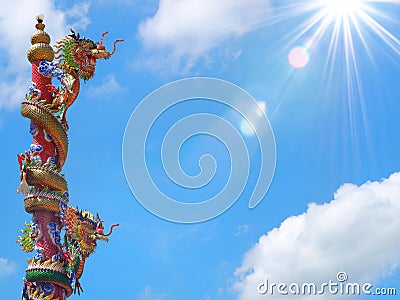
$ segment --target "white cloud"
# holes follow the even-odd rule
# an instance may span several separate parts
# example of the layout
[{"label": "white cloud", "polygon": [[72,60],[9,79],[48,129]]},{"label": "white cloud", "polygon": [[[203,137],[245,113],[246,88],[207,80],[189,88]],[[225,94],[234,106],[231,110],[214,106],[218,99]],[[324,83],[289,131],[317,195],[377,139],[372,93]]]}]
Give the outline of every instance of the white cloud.
[{"label": "white cloud", "polygon": [[35,18],[38,13],[44,13],[45,17],[46,30],[52,38],[52,44],[67,34],[71,25],[71,18],[75,25],[80,24],[80,26],[75,26],[76,29],[85,29],[89,21],[87,15],[89,7],[87,4],[78,4],[74,6],[68,11],[64,12],[56,8],[53,1],[49,0],[36,1],[24,0],[19,1],[7,0],[3,0],[1,5],[0,16],[0,50],[2,54],[2,58],[0,58],[0,79],[1,85],[0,108],[14,108],[22,99],[27,89],[30,79],[30,65],[26,58],[26,54],[30,44],[30,36],[36,30],[34,26],[36,22]]},{"label": "white cloud", "polygon": [[162,300],[166,299],[166,296],[162,294],[156,292],[148,285],[146,285],[146,286],[142,292],[140,293],[139,298],[141,300]]},{"label": "white cloud", "polygon": [[[381,182],[368,182],[360,187],[350,184],[345,184],[335,193],[334,200],[322,205],[310,204],[306,212],[300,215],[287,218],[281,225],[260,238],[258,243],[245,255],[241,267],[235,271],[236,281],[235,287],[239,292],[239,299],[265,299],[266,295],[260,295],[257,291],[257,286],[267,278],[270,282],[279,283],[300,283],[310,282],[321,283],[336,279],[336,274],[341,271],[345,271],[349,278],[348,282],[358,282],[362,283],[368,281],[377,282],[384,277],[389,275],[397,269],[400,263],[400,240],[399,236],[400,226],[400,173],[396,173]],[[268,299],[276,299],[280,297],[268,295]],[[298,295],[295,299],[302,299]]]},{"label": "white cloud", "polygon": [[69,10],[65,12],[65,15],[67,19],[72,21],[74,22],[69,26],[75,30],[84,29],[91,23],[90,19],[88,16],[90,6],[89,3],[77,3]]},{"label": "white cloud", "polygon": [[109,95],[122,88],[121,87],[120,85],[113,74],[108,74],[102,81],[101,85],[97,86],[91,86],[91,87],[87,89],[87,92],[90,96],[97,97],[104,95]]},{"label": "white cloud", "polygon": [[[211,0],[160,0],[158,10],[154,16],[139,24],[139,36],[146,49],[153,50],[161,50],[157,54],[170,50],[170,58],[164,62],[171,62],[175,63],[183,57],[187,58],[187,63],[189,67],[200,57],[204,57],[209,50],[219,45],[228,39],[240,37],[249,32],[258,29],[263,25],[270,14],[270,0],[221,0],[217,1]],[[236,54],[241,51],[235,50]]]},{"label": "white cloud", "polygon": [[[0,92],[1,90],[0,99],[0,109],[4,107],[10,109],[15,107],[20,104],[25,94],[28,87],[28,82],[30,82],[30,75],[26,68],[22,68],[18,74],[10,74],[11,72],[0,72]],[[6,74],[9,73],[9,75]]]},{"label": "white cloud", "polygon": [[234,235],[236,236],[240,236],[245,235],[249,232],[250,228],[250,226],[246,224],[239,226],[236,228],[236,231]]},{"label": "white cloud", "polygon": [[[97,0],[96,3],[98,5],[122,5],[129,6],[138,5],[138,1],[136,0]],[[145,0],[146,4],[150,3],[148,1],[148,0]]]},{"label": "white cloud", "polygon": [[9,259],[1,258],[0,256],[0,275],[5,275],[14,272],[16,268],[14,263],[8,260]]}]

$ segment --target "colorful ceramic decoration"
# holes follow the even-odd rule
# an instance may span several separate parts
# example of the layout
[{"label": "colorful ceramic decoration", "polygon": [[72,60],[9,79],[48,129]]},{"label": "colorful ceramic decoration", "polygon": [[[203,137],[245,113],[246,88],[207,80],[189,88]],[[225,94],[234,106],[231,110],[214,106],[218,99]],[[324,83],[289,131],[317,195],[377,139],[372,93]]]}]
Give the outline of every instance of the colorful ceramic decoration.
[{"label": "colorful ceramic decoration", "polygon": [[[61,172],[68,154],[68,125],[65,113],[78,97],[80,86],[80,79],[87,80],[93,77],[97,59],[108,59],[115,53],[117,40],[111,53],[106,51],[103,43],[105,32],[102,36],[100,44],[85,38],[74,32],[55,44],[56,52],[50,45],[50,37],[44,30],[43,15],[37,17],[36,31],[31,38],[31,45],[26,56],[32,65],[32,81],[21,107],[21,115],[30,119],[30,133],[34,140],[27,151],[18,155],[21,182],[17,190],[18,193],[25,194],[24,205],[26,212],[32,214],[32,221],[26,224],[17,241],[25,252],[33,252],[33,256],[28,262],[22,295],[22,300],[32,300],[45,299],[64,300],[73,293],[83,291],[79,281],[82,275],[86,259],[95,251],[98,240],[108,241],[108,237],[117,224],[113,225],[109,233],[105,235],[103,223],[97,213],[96,218],[90,212],[79,210],[69,205],[68,185],[65,176]],[[52,78],[58,79],[61,85],[57,87],[52,84]]]}]

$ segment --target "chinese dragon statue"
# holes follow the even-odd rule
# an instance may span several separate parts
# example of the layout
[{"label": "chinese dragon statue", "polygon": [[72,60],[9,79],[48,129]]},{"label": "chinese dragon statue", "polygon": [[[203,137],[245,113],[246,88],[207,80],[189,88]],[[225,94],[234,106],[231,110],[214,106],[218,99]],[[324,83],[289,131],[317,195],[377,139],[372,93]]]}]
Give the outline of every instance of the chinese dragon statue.
[{"label": "chinese dragon statue", "polygon": [[[30,132],[33,137],[33,141],[28,151],[18,155],[21,182],[16,192],[25,194],[24,207],[27,212],[33,215],[31,223],[26,223],[17,241],[25,252],[34,252],[33,258],[28,260],[22,295],[22,300],[32,300],[47,299],[64,300],[73,293],[83,291],[79,281],[83,272],[85,261],[95,250],[98,240],[108,241],[108,236],[112,233],[113,225],[109,233],[104,232],[103,220],[89,212],[80,210],[69,205],[69,198],[67,182],[62,171],[68,152],[68,124],[66,118],[66,112],[76,99],[80,88],[80,79],[87,80],[93,77],[97,59],[109,59],[115,53],[117,40],[111,53],[106,50],[103,44],[104,37],[107,32],[103,33],[100,43],[96,43],[89,39],[83,38],[74,32],[55,44],[56,52],[50,45],[50,37],[44,30],[43,15],[37,17],[36,31],[31,38],[31,45],[26,56],[32,65],[32,81],[25,99],[21,106],[21,114],[30,120]],[[51,84],[53,76],[60,81],[60,86],[56,87]]]}]

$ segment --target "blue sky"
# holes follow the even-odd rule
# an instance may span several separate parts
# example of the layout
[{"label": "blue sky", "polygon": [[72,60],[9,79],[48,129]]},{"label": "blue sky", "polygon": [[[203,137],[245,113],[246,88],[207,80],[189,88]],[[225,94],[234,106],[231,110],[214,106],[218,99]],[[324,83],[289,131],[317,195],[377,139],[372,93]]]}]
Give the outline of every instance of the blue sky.
[{"label": "blue sky", "polygon": [[[290,1],[246,0],[219,1],[199,0],[34,1],[11,1],[5,0],[0,13],[0,130],[2,165],[0,190],[2,202],[0,257],[0,288],[4,299],[16,298],[20,293],[28,255],[20,251],[15,239],[23,225],[31,217],[23,210],[23,197],[15,193],[19,178],[16,154],[25,151],[30,145],[29,122],[20,115],[19,106],[30,82],[30,65],[25,56],[38,12],[45,13],[46,29],[54,42],[62,38],[72,27],[88,38],[99,40],[103,32],[109,30],[104,44],[110,48],[114,39],[125,38],[112,59],[98,62],[95,77],[83,85],[78,99],[68,112],[70,147],[64,171],[69,184],[70,204],[98,212],[108,225],[120,222],[108,244],[100,243],[95,253],[88,259],[81,282],[85,291],[81,299],[246,299],[283,298],[258,295],[256,286],[266,278],[274,282],[325,282],[335,279],[338,272],[345,271],[352,282],[372,282],[375,287],[396,287],[399,294],[400,232],[400,143],[398,137],[400,104],[398,79],[400,46],[399,1],[338,1],[342,6],[333,5],[329,0]],[[260,167],[260,149],[254,135],[241,131],[248,150],[251,164],[247,185],[236,203],[226,212],[214,219],[196,224],[177,224],[160,219],[144,209],[134,197],[125,179],[122,160],[122,145],[125,128],[132,113],[146,95],[167,83],[192,76],[213,77],[229,81],[244,89],[263,105],[275,135],[277,154],[275,175],[269,190],[260,205],[250,211],[248,204]],[[153,180],[165,193],[178,200],[190,202],[190,192],[204,200],[223,189],[229,174],[229,152],[217,139],[203,135],[190,139],[183,145],[179,156],[182,169],[192,176],[199,173],[198,160],[202,154],[211,153],[218,163],[215,179],[202,190],[188,190],[172,184],[163,170],[159,152],[166,126],[191,113],[212,113],[228,119],[240,132],[243,120],[226,107],[204,100],[175,107],[163,116],[160,129],[154,128],[147,144],[147,161]],[[300,46],[300,57],[310,59],[303,68],[294,68],[288,61],[291,50]],[[395,299],[388,296],[360,296],[359,299]]]}]

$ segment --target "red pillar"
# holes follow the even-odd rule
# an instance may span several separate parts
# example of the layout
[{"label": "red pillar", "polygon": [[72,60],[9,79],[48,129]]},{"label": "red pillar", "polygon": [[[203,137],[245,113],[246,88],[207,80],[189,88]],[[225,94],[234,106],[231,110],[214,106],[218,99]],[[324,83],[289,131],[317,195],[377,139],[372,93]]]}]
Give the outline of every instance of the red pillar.
[{"label": "red pillar", "polygon": [[[61,226],[60,217],[62,213],[61,207],[66,205],[68,201],[65,181],[56,169],[61,168],[63,163],[59,162],[54,137],[50,136],[51,128],[57,127],[58,121],[46,106],[52,102],[52,94],[49,88],[52,82],[51,76],[45,77],[39,70],[39,65],[41,61],[51,62],[55,56],[50,44],[50,37],[44,30],[45,25],[38,18],[37,30],[31,37],[31,46],[28,51],[28,59],[32,65],[32,88],[35,92],[22,103],[21,112],[23,116],[31,119],[30,127],[33,140],[29,150],[25,155],[24,166],[21,171],[29,186],[34,187],[27,194],[24,200],[25,210],[32,215],[31,237],[34,249],[34,257],[28,261],[28,267],[26,271],[26,278],[23,295],[23,299],[31,300],[42,299],[51,299],[64,300],[71,294],[72,290],[65,269],[65,260],[62,253],[61,236]],[[61,188],[53,182],[65,182],[65,188]],[[59,131],[65,131],[59,122]]]}]

